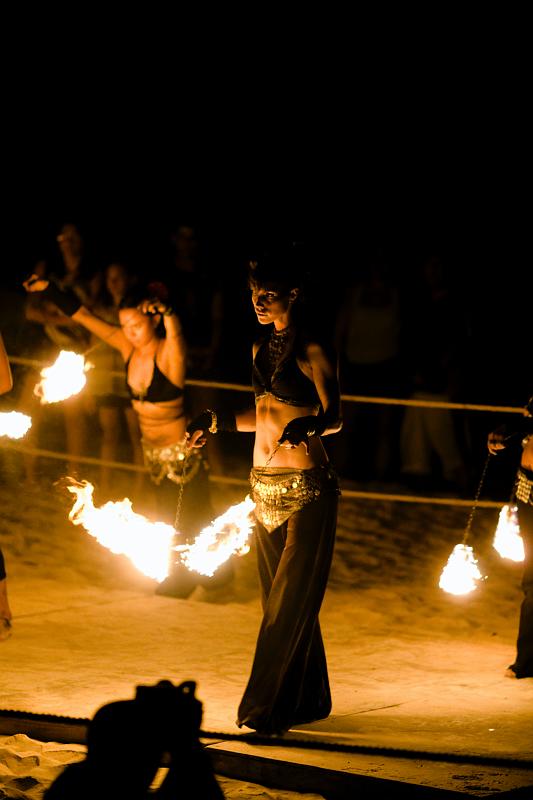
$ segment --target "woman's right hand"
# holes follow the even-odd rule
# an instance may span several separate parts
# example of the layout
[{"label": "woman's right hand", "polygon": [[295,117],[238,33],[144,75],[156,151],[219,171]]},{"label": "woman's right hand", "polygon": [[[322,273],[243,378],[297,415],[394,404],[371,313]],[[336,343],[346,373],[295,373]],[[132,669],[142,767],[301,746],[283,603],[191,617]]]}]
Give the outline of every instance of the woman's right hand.
[{"label": "woman's right hand", "polygon": [[185,435],[187,448],[198,448],[204,446],[206,442],[206,433],[212,425],[212,412],[207,410],[202,412],[197,416],[188,424]]},{"label": "woman's right hand", "polygon": [[36,273],[33,273],[27,280],[23,282],[23,286],[27,292],[38,292],[43,291],[49,286],[49,281],[39,277]]},{"label": "woman's right hand", "polygon": [[187,431],[185,435],[186,443],[186,447],[189,449],[196,448],[200,448],[204,446],[206,442],[205,434],[203,430],[197,430],[191,434]]},{"label": "woman's right hand", "polygon": [[499,450],[505,449],[506,446],[505,441],[506,437],[504,428],[501,427],[489,433],[487,441],[487,447],[489,451],[492,455],[496,455]]}]

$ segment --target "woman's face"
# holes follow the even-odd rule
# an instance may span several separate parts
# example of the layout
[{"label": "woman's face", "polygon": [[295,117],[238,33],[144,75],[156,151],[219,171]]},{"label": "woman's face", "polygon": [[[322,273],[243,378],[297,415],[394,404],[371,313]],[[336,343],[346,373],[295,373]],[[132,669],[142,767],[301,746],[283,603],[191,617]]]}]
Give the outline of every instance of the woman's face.
[{"label": "woman's face", "polygon": [[82,241],[80,232],[74,224],[65,224],[62,227],[57,237],[57,241],[60,249],[63,255],[76,256],[81,256],[82,248]]},{"label": "woman's face", "polygon": [[128,276],[124,268],[119,264],[110,264],[106,271],[106,287],[113,298],[122,298],[125,294],[128,287]]},{"label": "woman's face", "polygon": [[130,309],[121,309],[119,312],[119,321],[124,334],[130,343],[136,348],[142,347],[150,342],[156,336],[155,331],[159,317],[151,317],[141,313],[138,309],[132,308]]},{"label": "woman's face", "polygon": [[294,298],[292,295],[298,290],[292,290],[289,292],[283,291],[272,286],[266,286],[262,287],[252,284],[251,289],[252,301],[259,323],[264,325],[272,323],[280,319],[288,318],[290,311],[290,307]]}]

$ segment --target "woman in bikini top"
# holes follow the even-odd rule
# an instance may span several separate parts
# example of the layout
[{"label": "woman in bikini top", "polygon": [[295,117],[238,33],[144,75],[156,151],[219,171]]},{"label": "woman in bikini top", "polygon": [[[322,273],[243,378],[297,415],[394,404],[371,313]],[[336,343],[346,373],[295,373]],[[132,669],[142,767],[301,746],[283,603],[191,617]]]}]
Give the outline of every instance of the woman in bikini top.
[{"label": "woman in bikini top", "polygon": [[24,284],[27,291],[45,291],[49,298],[74,320],[121,353],[126,365],[126,379],[131,398],[132,406],[138,417],[143,443],[153,447],[165,447],[184,440],[186,427],[183,392],[185,381],[186,359],[186,346],[179,318],[167,304],[157,299],[147,299],[147,293],[139,289],[131,292],[120,302],[119,313],[120,328],[101,319],[84,306],[77,303],[72,295],[59,291],[53,284],[32,275]]}]

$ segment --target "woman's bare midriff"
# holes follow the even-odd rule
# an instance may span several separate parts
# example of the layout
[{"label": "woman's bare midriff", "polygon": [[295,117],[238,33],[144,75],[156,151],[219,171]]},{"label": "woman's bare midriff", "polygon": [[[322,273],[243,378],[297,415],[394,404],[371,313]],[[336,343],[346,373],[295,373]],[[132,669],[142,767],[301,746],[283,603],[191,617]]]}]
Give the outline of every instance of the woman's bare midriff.
[{"label": "woman's bare midriff", "polygon": [[[256,401],[256,432],[253,459],[254,467],[264,467],[275,448],[280,437],[286,425],[296,417],[313,415],[317,410],[313,407],[305,407],[289,405],[278,400],[268,393]],[[305,453],[305,448],[302,444],[295,448],[280,447],[268,465],[270,467],[284,467],[298,469],[308,469],[327,464],[328,460],[325,450],[319,437],[315,436],[309,438],[309,455]]]},{"label": "woman's bare midriff", "polygon": [[142,439],[148,444],[155,447],[163,447],[178,443],[184,440],[186,429],[186,418],[184,414],[183,400],[179,399],[156,403],[133,400],[132,406],[137,415],[141,431]]}]

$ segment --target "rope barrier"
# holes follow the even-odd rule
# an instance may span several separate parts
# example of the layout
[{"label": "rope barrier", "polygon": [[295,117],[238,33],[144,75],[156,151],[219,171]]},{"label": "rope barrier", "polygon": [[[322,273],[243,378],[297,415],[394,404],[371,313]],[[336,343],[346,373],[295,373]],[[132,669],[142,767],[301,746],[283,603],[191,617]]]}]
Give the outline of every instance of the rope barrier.
[{"label": "rope barrier", "polygon": [[[523,413],[522,407],[459,403],[411,398],[397,398],[341,394],[341,401],[373,404],[442,409],[477,411],[504,413]],[[421,503],[452,506],[471,506],[474,500],[443,497],[430,497],[404,494],[347,489],[341,487],[343,496],[352,499],[366,499],[410,503]],[[103,466],[133,472],[148,472],[144,466],[78,455],[72,456],[54,451],[30,447],[12,442],[0,442],[0,446],[30,455],[59,460],[71,459],[81,463]],[[252,393],[253,387],[241,384],[197,379],[186,379],[186,385],[215,389],[228,390]],[[218,475],[210,475],[210,482],[248,487],[248,480]],[[38,368],[46,366],[45,362],[18,356],[8,356],[11,363]],[[484,501],[476,500],[476,507],[493,508],[501,508],[501,502],[488,500]],[[108,374],[122,378],[125,373],[111,369]]]},{"label": "rope barrier", "polygon": [[[392,405],[411,407],[433,408],[503,413],[512,413],[523,414],[523,407],[505,406],[496,406],[481,404],[461,403],[413,398],[396,398],[346,394],[341,394],[341,401],[346,402],[352,402],[369,404]],[[248,385],[210,380],[188,379],[184,382],[189,386],[253,393],[253,387]],[[10,363],[40,368],[48,365],[44,362],[17,356],[9,356]],[[114,370],[107,370],[106,374],[116,377],[123,378],[125,372]]]},{"label": "rope barrier", "polygon": [[[342,498],[359,499],[397,502],[471,507],[475,499],[467,499],[443,497],[421,496],[397,493],[377,492],[344,488],[341,483]],[[68,454],[39,448],[35,448],[9,441],[0,441],[0,448],[15,451],[23,454],[64,461],[71,460],[87,464],[105,466],[132,472],[143,472],[148,474],[148,470],[143,466],[122,462],[110,461],[88,456],[69,456]],[[216,483],[239,486],[249,490],[249,482],[245,479],[228,476],[209,474],[209,481]],[[476,500],[477,507],[501,509],[502,501]]]},{"label": "rope barrier", "polygon": [[[254,733],[237,734],[199,730],[199,739],[204,740],[227,741],[272,747],[282,747],[286,749],[302,749],[399,758],[506,767],[517,767],[528,770],[533,769],[533,761],[529,759],[520,759],[502,756],[496,757],[468,754],[460,754],[365,745],[350,744],[330,741],[264,736]],[[49,727],[51,732],[57,735],[63,727],[71,734],[73,728],[80,729],[78,741],[85,742],[86,732],[91,720],[87,718],[76,718],[40,713],[0,709],[0,729],[5,726],[1,722],[17,721],[20,728],[20,722],[25,722],[31,728],[32,722],[38,732],[37,738]]]}]

